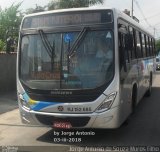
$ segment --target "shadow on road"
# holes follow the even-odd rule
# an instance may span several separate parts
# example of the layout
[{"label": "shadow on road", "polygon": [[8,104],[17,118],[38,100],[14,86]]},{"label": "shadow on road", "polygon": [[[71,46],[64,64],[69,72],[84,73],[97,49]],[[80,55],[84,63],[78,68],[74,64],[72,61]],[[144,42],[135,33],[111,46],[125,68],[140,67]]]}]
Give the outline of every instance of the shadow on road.
[{"label": "shadow on road", "polygon": [[[147,98],[148,97],[144,97],[138,105],[134,114],[131,115],[127,122],[129,123],[124,123],[120,128],[116,129],[96,129],[74,130],[65,130],[66,133],[68,131],[73,133],[74,135],[70,136],[63,136],[65,135],[56,136],[54,135],[54,131],[61,132],[60,130],[53,130],[53,129],[48,132],[37,138],[38,141],[57,144],[57,145],[62,144],[68,145],[85,146],[125,146],[130,146],[130,145],[134,146],[141,145],[141,146],[150,145],[159,146],[160,136],[160,88],[153,87],[153,91],[151,97]],[[62,142],[56,142],[54,139],[57,138],[68,138],[66,139],[73,138],[81,138],[82,142],[68,142],[70,141]],[[95,133],[95,135],[89,135],[83,136],[75,135],[76,133],[77,131],[82,132],[82,131],[86,132],[90,132],[91,131]]]},{"label": "shadow on road", "polygon": [[18,108],[17,95],[16,91],[11,92],[1,93],[0,94],[0,114],[13,110],[17,108]]}]

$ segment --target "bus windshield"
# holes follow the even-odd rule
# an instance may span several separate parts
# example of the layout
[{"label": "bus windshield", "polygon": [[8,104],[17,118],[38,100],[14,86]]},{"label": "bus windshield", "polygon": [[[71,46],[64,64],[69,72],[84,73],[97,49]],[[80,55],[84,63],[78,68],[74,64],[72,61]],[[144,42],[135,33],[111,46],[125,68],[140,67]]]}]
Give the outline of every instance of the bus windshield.
[{"label": "bus windshield", "polygon": [[52,33],[46,33],[40,30],[39,34],[29,34],[22,37],[21,45],[20,62],[20,78],[22,82],[26,85],[31,88],[43,90],[66,89],[93,89],[103,85],[111,80],[113,76],[114,70],[114,65],[113,56],[114,52],[113,41],[113,31],[105,29],[107,30],[91,30],[76,32]]}]

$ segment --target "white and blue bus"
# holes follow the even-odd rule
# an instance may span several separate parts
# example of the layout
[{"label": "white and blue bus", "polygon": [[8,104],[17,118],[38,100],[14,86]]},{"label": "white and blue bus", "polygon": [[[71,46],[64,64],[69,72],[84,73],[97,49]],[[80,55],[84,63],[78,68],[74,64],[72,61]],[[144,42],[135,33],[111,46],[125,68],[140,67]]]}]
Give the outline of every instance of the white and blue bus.
[{"label": "white and blue bus", "polygon": [[98,9],[84,8],[82,9],[70,9],[45,12],[28,15],[24,17],[21,26],[19,39],[17,67],[17,83],[18,99],[21,118],[23,123],[28,124],[50,126],[54,128],[116,128],[120,126],[134,110],[136,106],[145,94],[151,96],[152,82],[154,78],[155,68],[155,38],[145,30],[135,21],[130,17],[123,13],[115,9]]}]

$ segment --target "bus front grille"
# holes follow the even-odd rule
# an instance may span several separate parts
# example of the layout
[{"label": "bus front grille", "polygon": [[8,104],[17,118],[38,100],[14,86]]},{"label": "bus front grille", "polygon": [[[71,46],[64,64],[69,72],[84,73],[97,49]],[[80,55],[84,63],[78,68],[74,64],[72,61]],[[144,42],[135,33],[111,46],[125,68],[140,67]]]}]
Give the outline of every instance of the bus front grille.
[{"label": "bus front grille", "polygon": [[42,115],[37,114],[35,115],[39,122],[45,125],[52,126],[53,126],[53,123],[56,122],[70,122],[73,128],[74,127],[83,127],[87,125],[90,119],[90,117],[69,117],[61,118],[52,116]]}]

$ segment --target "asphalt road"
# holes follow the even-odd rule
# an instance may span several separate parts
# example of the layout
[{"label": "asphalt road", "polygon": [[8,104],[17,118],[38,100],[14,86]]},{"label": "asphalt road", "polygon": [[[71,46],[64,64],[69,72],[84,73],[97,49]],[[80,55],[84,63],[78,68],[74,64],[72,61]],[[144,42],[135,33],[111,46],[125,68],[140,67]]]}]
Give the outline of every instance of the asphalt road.
[{"label": "asphalt road", "polygon": [[[155,81],[153,85],[152,95],[148,98],[144,97],[137,107],[135,113],[129,117],[128,121],[118,129],[112,130],[97,129],[77,130],[72,130],[66,135],[55,135],[58,133],[62,134],[61,130],[55,130],[48,128],[39,127],[31,126],[26,126],[20,123],[19,111],[17,109],[10,112],[4,113],[0,115],[0,143],[2,151],[8,148],[15,149],[20,151],[25,149],[27,151],[46,151],[61,152],[74,151],[78,152],[85,151],[126,151],[124,152],[133,151],[149,151],[147,152],[156,151],[160,151],[160,147],[152,147],[155,146],[160,146],[160,74],[158,73]],[[89,135],[74,135],[79,133],[91,134]],[[64,133],[68,133],[65,130]],[[5,147],[9,145],[11,147]],[[18,146],[24,146],[22,147],[16,147]],[[125,147],[129,145],[130,147]],[[137,146],[133,148],[132,146]],[[61,141],[58,140],[61,139]]]}]

